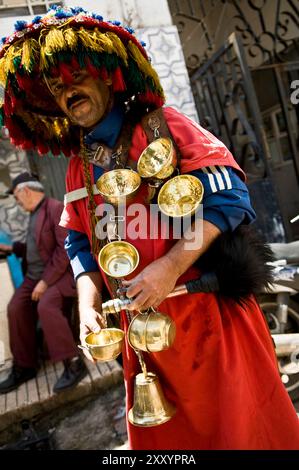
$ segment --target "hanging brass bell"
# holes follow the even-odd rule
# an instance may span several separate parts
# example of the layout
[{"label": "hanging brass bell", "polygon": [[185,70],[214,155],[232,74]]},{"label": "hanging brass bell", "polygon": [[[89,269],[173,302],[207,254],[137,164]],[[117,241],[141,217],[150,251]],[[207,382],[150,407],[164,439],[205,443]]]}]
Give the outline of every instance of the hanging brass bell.
[{"label": "hanging brass bell", "polygon": [[135,377],[134,398],[134,406],[129,410],[128,419],[131,424],[141,427],[150,427],[160,425],[170,420],[176,411],[175,407],[167,401],[162,390],[159,380],[156,374],[152,372],[145,373],[140,373]]}]

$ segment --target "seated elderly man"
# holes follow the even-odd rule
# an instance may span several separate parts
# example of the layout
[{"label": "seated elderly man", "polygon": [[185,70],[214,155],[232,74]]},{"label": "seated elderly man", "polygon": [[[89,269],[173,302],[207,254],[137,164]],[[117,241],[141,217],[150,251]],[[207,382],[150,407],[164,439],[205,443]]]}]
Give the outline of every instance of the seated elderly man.
[{"label": "seated elderly man", "polygon": [[0,384],[0,393],[5,393],[13,390],[36,375],[38,363],[36,329],[37,321],[39,318],[50,358],[52,362],[64,361],[64,372],[54,386],[53,391],[59,392],[75,385],[86,375],[87,369],[79,354],[67,319],[63,313],[64,297],[72,297],[76,295],[73,277],[68,258],[64,249],[64,241],[66,234],[66,230],[58,225],[63,207],[60,201],[46,197],[41,183],[26,171],[13,180],[10,192],[15,198],[18,204],[30,213],[29,224],[26,243],[16,242],[11,246],[0,244],[0,252],[12,253],[24,258],[26,266],[24,281],[14,294],[8,306],[8,314],[10,345],[13,356],[13,367],[10,374],[6,380]]}]

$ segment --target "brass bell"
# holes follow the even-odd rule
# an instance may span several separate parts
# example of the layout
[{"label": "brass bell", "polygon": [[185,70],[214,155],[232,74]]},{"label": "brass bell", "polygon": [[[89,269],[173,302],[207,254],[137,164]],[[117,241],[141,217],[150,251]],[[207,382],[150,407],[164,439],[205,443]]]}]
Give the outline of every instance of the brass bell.
[{"label": "brass bell", "polygon": [[147,372],[146,374],[140,373],[135,377],[134,398],[134,406],[129,410],[128,419],[131,424],[141,427],[150,427],[162,424],[170,420],[176,411],[175,407],[166,400],[157,376],[154,372]]}]

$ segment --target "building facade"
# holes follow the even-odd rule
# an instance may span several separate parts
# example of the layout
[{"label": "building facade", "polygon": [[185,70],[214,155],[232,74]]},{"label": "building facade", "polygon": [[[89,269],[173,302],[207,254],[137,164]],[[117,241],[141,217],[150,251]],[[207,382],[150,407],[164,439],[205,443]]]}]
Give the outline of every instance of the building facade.
[{"label": "building facade", "polygon": [[248,176],[248,183],[258,216],[259,227],[269,241],[289,241],[299,238],[299,223],[289,223],[299,212],[299,106],[299,3],[292,0],[216,0],[184,1],[168,0],[173,21],[178,28],[200,120],[208,126],[230,149]]}]

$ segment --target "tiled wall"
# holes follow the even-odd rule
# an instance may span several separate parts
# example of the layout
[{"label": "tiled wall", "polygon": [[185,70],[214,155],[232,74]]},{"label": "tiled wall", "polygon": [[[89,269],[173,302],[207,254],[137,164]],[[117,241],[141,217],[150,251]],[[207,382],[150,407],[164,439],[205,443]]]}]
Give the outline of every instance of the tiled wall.
[{"label": "tiled wall", "polygon": [[[6,199],[0,199],[0,229],[10,236],[11,236],[13,240],[19,240],[23,241],[26,233],[28,221],[28,216],[20,207],[16,205],[14,198],[11,196]],[[7,177],[0,181],[0,192],[2,193],[7,189],[10,184],[10,180],[17,176],[19,174],[29,169],[27,158],[25,152],[16,150],[9,142],[8,140],[0,140],[0,168],[7,170]]]},{"label": "tiled wall", "polygon": [[176,26],[165,26],[161,27],[141,29],[137,31],[137,37],[146,43],[146,50],[159,76],[166,95],[166,104],[175,108],[185,114],[192,119],[198,122],[198,117],[190,85],[189,79],[183,54],[180,40]]}]

